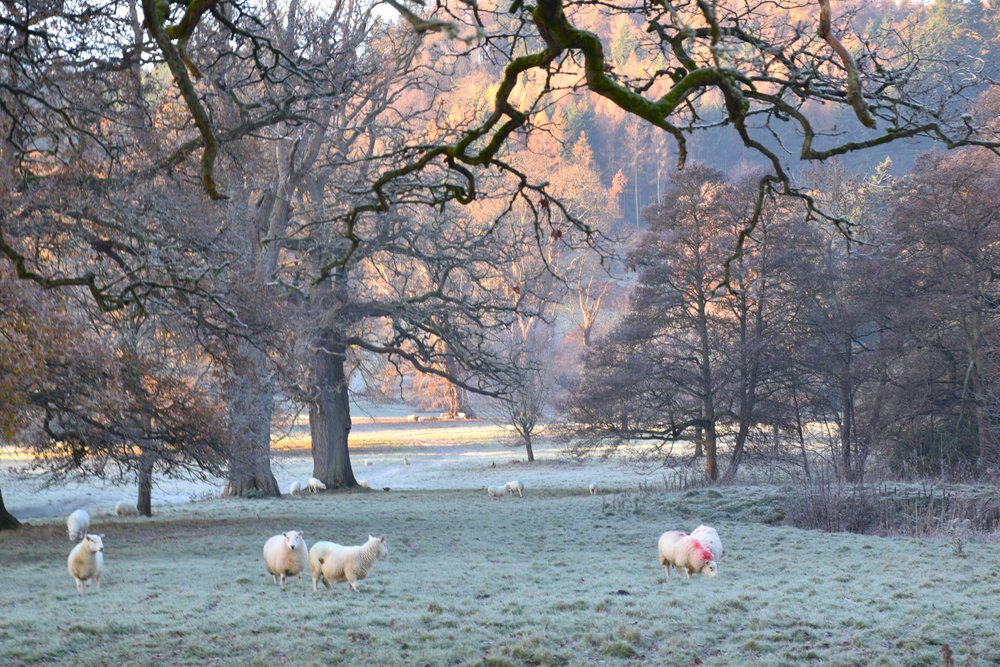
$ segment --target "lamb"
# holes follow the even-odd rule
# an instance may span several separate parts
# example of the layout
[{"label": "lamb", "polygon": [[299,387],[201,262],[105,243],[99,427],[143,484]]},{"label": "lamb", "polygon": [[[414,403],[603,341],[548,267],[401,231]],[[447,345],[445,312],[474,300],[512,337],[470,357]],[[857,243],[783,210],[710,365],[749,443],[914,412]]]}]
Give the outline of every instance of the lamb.
[{"label": "lamb", "polygon": [[599,491],[599,487],[595,481],[591,481],[588,486],[588,488],[590,495],[598,495]]},{"label": "lamb", "polygon": [[523,493],[524,485],[521,480],[514,480],[506,483],[505,486],[506,492],[512,495],[516,492],[520,496],[518,497],[523,497]]},{"label": "lamb", "polygon": [[671,564],[678,573],[684,571],[689,579],[694,571],[709,576],[715,576],[717,572],[717,564],[712,557],[712,553],[693,538],[680,531],[669,531],[662,534],[658,543],[659,561],[669,577]]},{"label": "lamb", "polygon": [[67,559],[67,565],[70,576],[74,578],[78,592],[83,593],[85,587],[90,585],[90,580],[94,579],[96,583],[96,592],[100,592],[100,579],[103,569],[103,535],[85,534],[80,542],[73,547]]},{"label": "lamb", "polygon": [[498,499],[506,495],[507,490],[505,486],[488,486],[487,491],[489,496],[494,499]]},{"label": "lamb", "polygon": [[327,588],[332,588],[330,584],[345,580],[353,591],[358,592],[357,582],[366,578],[378,559],[389,555],[384,536],[377,538],[370,535],[366,543],[359,546],[346,546],[324,541],[315,543],[309,553],[309,566],[313,581],[314,592],[318,592],[318,582],[322,581]]},{"label": "lamb", "polygon": [[292,496],[302,495],[302,485],[299,481],[295,481],[290,484],[288,493]]},{"label": "lamb", "polygon": [[316,493],[321,490],[326,490],[327,488],[324,482],[314,477],[310,477],[307,481],[307,485],[312,493]]},{"label": "lamb", "polygon": [[280,584],[283,591],[286,577],[293,576],[298,576],[300,583],[302,579],[301,572],[309,566],[308,555],[308,549],[303,534],[299,531],[292,530],[269,538],[263,547],[263,556],[266,568],[271,575],[275,584]]},{"label": "lamb", "polygon": [[713,527],[700,525],[691,533],[691,537],[695,539],[711,552],[715,561],[718,562],[721,558],[723,551],[723,546],[718,533]]},{"label": "lamb", "polygon": [[90,518],[88,512],[82,509],[77,509],[70,514],[67,518],[67,528],[70,541],[77,542],[83,539],[89,529],[90,523]]},{"label": "lamb", "polygon": [[137,516],[139,513],[136,506],[126,501],[119,501],[115,506],[115,514],[118,516]]}]

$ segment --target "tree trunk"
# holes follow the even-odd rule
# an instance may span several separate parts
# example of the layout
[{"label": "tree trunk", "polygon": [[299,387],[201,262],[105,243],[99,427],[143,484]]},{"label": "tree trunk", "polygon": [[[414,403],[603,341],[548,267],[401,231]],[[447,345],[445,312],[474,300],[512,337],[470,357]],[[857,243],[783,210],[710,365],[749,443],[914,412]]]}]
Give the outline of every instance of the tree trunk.
[{"label": "tree trunk", "polygon": [[527,460],[529,463],[534,461],[531,436],[530,434],[523,437],[524,443],[526,448],[527,456]]},{"label": "tree trunk", "polygon": [[5,530],[10,530],[15,529],[21,526],[21,523],[12,515],[6,509],[3,501],[2,490],[0,490],[0,531]]},{"label": "tree trunk", "polygon": [[852,454],[853,424],[854,420],[853,401],[850,385],[846,378],[842,378],[840,385],[840,396],[842,417],[841,430],[841,443],[842,467],[845,478],[849,480],[854,478]]},{"label": "tree trunk", "polygon": [[148,453],[144,452],[141,456],[140,463],[140,468],[138,476],[138,495],[136,507],[140,515],[148,517],[152,517],[151,506],[151,496],[153,473],[155,458]]},{"label": "tree trunk", "polygon": [[274,407],[273,389],[269,380],[261,375],[267,363],[264,353],[241,343],[245,347],[241,364],[235,370],[236,376],[227,384],[229,423],[229,470],[227,483],[223,493],[223,497],[238,497],[250,494],[260,496],[280,496],[280,491],[270,465],[270,441],[271,419]]},{"label": "tree trunk", "polygon": [[717,481],[719,476],[717,458],[717,441],[714,420],[705,430],[704,444],[705,462],[705,471],[706,479],[712,481]]},{"label": "tree trunk", "polygon": [[323,335],[317,340],[313,358],[314,393],[309,406],[309,417],[314,465],[313,476],[325,483],[328,489],[358,486],[350,462],[348,438],[351,427],[348,386],[345,370],[346,349],[342,344],[334,343],[335,336]]}]

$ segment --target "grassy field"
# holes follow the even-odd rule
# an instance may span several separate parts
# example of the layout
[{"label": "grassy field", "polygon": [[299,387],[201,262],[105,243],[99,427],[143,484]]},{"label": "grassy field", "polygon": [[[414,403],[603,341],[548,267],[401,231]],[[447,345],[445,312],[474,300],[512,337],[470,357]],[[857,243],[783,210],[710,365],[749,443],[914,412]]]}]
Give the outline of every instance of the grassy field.
[{"label": "grassy field", "polygon": [[[481,665],[940,665],[945,644],[958,665],[1000,664],[1000,560],[996,545],[969,544],[959,559],[948,542],[821,533],[765,524],[778,508],[777,488],[763,487],[590,497],[578,485],[544,486],[547,462],[531,470],[525,497],[493,501],[477,488],[421,489],[330,494],[275,500],[211,500],[162,506],[153,520],[95,517],[92,531],[105,534],[106,572],[101,592],[78,595],[64,563],[70,548],[61,520],[40,520],[16,532],[0,533],[0,557],[5,583],[0,588],[0,665],[208,664]],[[290,529],[304,530],[309,544],[320,539],[358,545],[370,534],[385,535],[390,550],[355,595],[341,583],[332,594],[295,581],[283,592],[273,585],[262,564],[261,549],[268,536]],[[664,529],[693,529],[700,521],[716,525],[726,545],[717,578],[667,579],[656,559],[656,540]],[[490,472],[498,480],[530,469],[508,464]]]}]

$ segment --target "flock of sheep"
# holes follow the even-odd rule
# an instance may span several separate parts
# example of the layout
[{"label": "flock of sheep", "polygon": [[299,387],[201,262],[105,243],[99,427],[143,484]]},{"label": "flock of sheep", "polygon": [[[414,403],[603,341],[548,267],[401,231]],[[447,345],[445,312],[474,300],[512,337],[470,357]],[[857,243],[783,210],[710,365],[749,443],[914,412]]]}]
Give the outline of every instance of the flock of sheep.
[{"label": "flock of sheep", "polygon": [[[286,578],[296,576],[301,583],[302,572],[308,569],[312,578],[314,592],[318,591],[319,581],[329,590],[334,582],[346,581],[352,590],[358,591],[357,582],[366,578],[378,559],[388,555],[385,537],[370,536],[364,545],[346,546],[323,540],[308,548],[302,531],[291,530],[267,539],[263,548],[264,563],[275,584],[284,588]],[[689,535],[681,531],[666,531],[660,537],[658,543],[659,561],[669,577],[672,569],[677,573],[716,575],[723,548],[718,532],[710,526],[700,525]],[[77,590],[82,593],[92,580],[96,583],[96,590],[100,591],[100,580],[103,569],[103,534],[89,534],[90,516],[84,509],[77,509],[67,517],[68,539],[77,543],[70,552],[67,563],[69,572],[75,581]],[[492,500],[515,494],[523,498],[524,484],[522,480],[513,480],[501,485],[487,487],[487,493]],[[326,489],[326,484],[311,476],[304,485],[294,481],[289,488],[290,495],[299,495],[306,489],[315,493]],[[137,514],[136,509],[124,501],[114,507],[119,516]],[[599,493],[598,484],[591,480],[587,489],[592,496]]]}]

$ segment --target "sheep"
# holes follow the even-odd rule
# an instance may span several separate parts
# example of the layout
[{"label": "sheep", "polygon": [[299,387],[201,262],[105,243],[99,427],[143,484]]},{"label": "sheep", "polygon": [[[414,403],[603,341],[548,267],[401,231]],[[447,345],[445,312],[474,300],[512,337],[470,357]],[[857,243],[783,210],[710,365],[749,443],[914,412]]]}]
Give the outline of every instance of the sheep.
[{"label": "sheep", "polygon": [[308,549],[303,534],[299,531],[292,530],[281,534],[273,536],[266,541],[263,550],[263,556],[266,568],[271,575],[275,584],[279,583],[283,591],[286,577],[298,576],[300,583],[302,579],[301,572],[309,566]]},{"label": "sheep", "polygon": [[520,496],[518,497],[523,497],[523,493],[524,485],[521,480],[514,480],[506,483],[505,486],[506,492],[512,495],[516,492]]},{"label": "sheep", "polygon": [[346,581],[354,592],[359,592],[357,582],[366,578],[378,559],[389,555],[384,535],[379,538],[369,535],[367,542],[359,546],[344,546],[331,542],[324,541],[315,543],[309,553],[309,565],[313,583],[314,592],[318,592],[318,582],[322,581],[327,588],[332,589],[331,584],[341,581]]},{"label": "sheep", "polygon": [[494,499],[499,499],[505,495],[507,491],[506,486],[488,486],[487,491],[489,496]]},{"label": "sheep", "polygon": [[83,539],[89,529],[90,523],[90,517],[87,511],[82,509],[77,509],[70,514],[67,518],[67,527],[69,540],[73,542],[77,542]]},{"label": "sheep", "polygon": [[302,485],[299,481],[295,481],[290,484],[288,493],[292,496],[302,495]]},{"label": "sheep", "polygon": [[723,551],[723,546],[718,533],[713,527],[700,525],[691,533],[691,537],[695,539],[711,552],[715,561],[718,562],[721,558]]},{"label": "sheep", "polygon": [[594,495],[598,495],[599,491],[599,487],[595,481],[591,481],[588,486],[589,494],[593,496]]},{"label": "sheep", "polygon": [[373,466],[373,462],[369,459],[365,459],[364,462],[364,466],[367,467]]},{"label": "sheep", "polygon": [[404,455],[403,459],[404,465],[409,466],[410,464],[410,462],[407,456]]},{"label": "sheep", "polygon": [[126,501],[119,501],[115,506],[115,514],[118,516],[137,516],[139,513],[136,506]]},{"label": "sheep", "polygon": [[694,571],[709,576],[715,576],[717,572],[717,565],[710,552],[696,540],[680,531],[669,531],[662,534],[658,543],[659,561],[669,577],[671,565],[679,573],[684,570],[689,579]]},{"label": "sheep", "polygon": [[324,482],[314,477],[310,477],[307,481],[307,485],[312,493],[316,493],[321,490],[326,490],[327,488]]},{"label": "sheep", "polygon": [[85,534],[80,542],[75,545],[68,556],[67,565],[70,576],[74,578],[78,592],[83,594],[85,586],[90,586],[90,579],[94,579],[96,583],[96,592],[100,592],[100,580],[103,569],[103,535]]},{"label": "sheep", "polygon": [[360,479],[356,479],[357,484],[359,487],[366,488],[370,488],[370,484],[366,480]]}]

